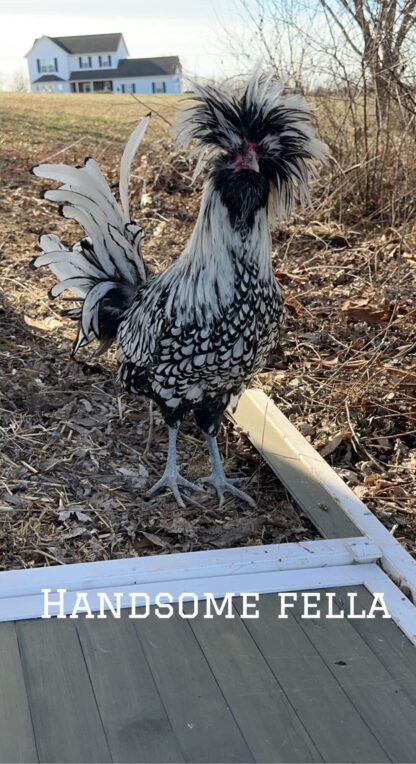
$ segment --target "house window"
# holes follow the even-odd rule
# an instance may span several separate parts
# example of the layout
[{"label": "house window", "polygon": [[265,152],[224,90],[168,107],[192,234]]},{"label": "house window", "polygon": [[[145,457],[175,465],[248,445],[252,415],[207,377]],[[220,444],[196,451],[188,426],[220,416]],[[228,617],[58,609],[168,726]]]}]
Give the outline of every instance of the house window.
[{"label": "house window", "polygon": [[79,68],[81,69],[92,68],[92,57],[90,56],[80,56],[79,59]]},{"label": "house window", "polygon": [[152,82],[152,92],[156,94],[161,93],[166,93],[166,83],[167,82],[164,81],[160,82]]},{"label": "house window", "polygon": [[38,73],[47,73],[54,72],[58,71],[58,63],[56,58],[43,58],[41,59],[37,59],[37,63]]},{"label": "house window", "polygon": [[131,86],[131,91],[133,94],[136,93],[136,87],[135,83],[132,83]]},{"label": "house window", "polygon": [[108,56],[103,56],[99,55],[98,60],[99,58],[99,67],[111,67],[112,65],[112,58],[110,54],[106,55]]},{"label": "house window", "polygon": [[121,92],[124,93],[126,92],[125,88],[125,84],[122,84],[121,87]]}]

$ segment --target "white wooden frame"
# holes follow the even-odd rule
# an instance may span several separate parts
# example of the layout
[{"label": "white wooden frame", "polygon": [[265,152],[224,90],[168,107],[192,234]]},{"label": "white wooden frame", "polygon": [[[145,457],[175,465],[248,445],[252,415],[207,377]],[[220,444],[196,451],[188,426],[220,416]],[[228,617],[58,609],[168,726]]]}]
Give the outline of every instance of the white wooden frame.
[{"label": "white wooden frame", "polygon": [[207,593],[218,599],[230,593],[237,597],[243,593],[273,593],[330,589],[338,587],[363,585],[372,594],[383,593],[385,603],[392,618],[412,642],[416,645],[416,609],[376,564],[381,551],[365,538],[322,540],[265,546],[128,559],[5,572],[0,575],[0,621],[41,618],[44,613],[45,600],[43,590],[50,590],[50,599],[58,599],[58,590],[65,590],[63,612],[68,615],[72,613],[79,592],[85,593],[92,612],[100,609],[99,593],[104,591],[113,605],[121,594],[121,607],[131,607],[130,594],[146,593],[151,604],[161,592],[169,592],[174,603],[180,599],[205,599]]},{"label": "white wooden frame", "polygon": [[416,603],[416,561],[388,531],[312,446],[290,422],[265,393],[257,388],[245,392],[241,398],[238,408],[232,415],[233,420],[242,428],[257,449],[275,472],[279,476],[279,462],[291,461],[298,466],[300,480],[303,474],[305,479],[320,484],[335,501],[340,509],[363,535],[381,550],[380,562],[384,570],[396,580],[398,584],[410,592],[413,602]]}]

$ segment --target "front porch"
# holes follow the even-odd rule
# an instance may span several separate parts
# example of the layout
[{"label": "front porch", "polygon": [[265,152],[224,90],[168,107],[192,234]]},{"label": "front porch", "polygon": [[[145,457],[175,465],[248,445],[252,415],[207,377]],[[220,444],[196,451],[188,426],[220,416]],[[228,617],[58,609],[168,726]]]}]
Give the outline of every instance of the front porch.
[{"label": "front porch", "polygon": [[113,92],[113,83],[111,80],[101,81],[97,81],[91,80],[93,81],[71,82],[71,93],[82,93],[105,92]]}]

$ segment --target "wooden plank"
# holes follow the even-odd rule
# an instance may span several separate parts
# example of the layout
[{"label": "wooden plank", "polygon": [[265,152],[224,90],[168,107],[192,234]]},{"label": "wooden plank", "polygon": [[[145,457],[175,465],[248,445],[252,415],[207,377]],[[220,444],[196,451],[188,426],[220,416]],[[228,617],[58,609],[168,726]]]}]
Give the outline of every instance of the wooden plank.
[{"label": "wooden plank", "polygon": [[157,555],[141,558],[132,558],[72,564],[31,569],[4,571],[0,572],[0,602],[7,598],[15,596],[19,597],[39,593],[44,589],[75,591],[103,590],[108,587],[122,587],[134,584],[146,585],[157,582],[165,583],[172,580],[192,580],[203,577],[221,575],[296,569],[361,562],[372,562],[380,558],[380,550],[364,537],[340,539],[320,539],[297,542],[194,552]]},{"label": "wooden plank", "polygon": [[226,702],[210,670],[188,622],[175,613],[171,618],[164,620],[158,619],[152,611],[147,619],[134,621],[135,627],[176,736],[187,761],[198,762],[252,762],[253,758]]},{"label": "wooden plank", "polygon": [[[83,651],[100,714],[114,761],[121,762],[184,762],[183,757],[152,676],[132,622],[126,610],[120,619],[109,616],[102,620],[79,619],[77,626]],[[159,628],[165,627],[162,621]]]},{"label": "wooden plank", "polygon": [[[355,708],[302,629],[290,613],[288,619],[278,619],[279,606],[277,595],[261,595],[258,607],[259,617],[255,619],[245,619],[244,623],[269,666],[325,761],[336,762],[385,762],[390,760]],[[241,614],[242,610],[241,599],[235,599],[236,610]]]},{"label": "wooden plank", "polygon": [[[322,484],[315,479],[307,465],[301,460],[296,435],[297,431],[277,408],[271,399],[259,390],[249,390],[244,393],[235,412],[230,415],[232,419],[244,432],[320,533],[326,538],[354,537],[362,535],[355,525],[346,515],[340,505]],[[280,421],[276,425],[277,414],[284,418],[288,433],[287,438],[282,430]]]},{"label": "wooden plank", "polygon": [[[302,602],[297,602],[293,610],[295,618],[368,726],[392,761],[414,762],[416,747],[416,708],[401,689],[397,681],[393,678],[354,628],[349,618],[330,619],[322,617],[318,619],[302,619],[301,614]],[[364,606],[364,602],[358,596],[357,609]],[[334,606],[334,612],[339,613],[339,609]]]},{"label": "wooden plank", "polygon": [[249,633],[234,609],[234,619],[227,619],[222,616],[216,616],[212,619],[204,619],[201,614],[189,622],[195,634],[213,673],[235,718],[241,729],[256,761],[265,762],[303,762],[322,761],[322,757],[302,724],[287,695],[283,692]]},{"label": "wooden plank", "polygon": [[[128,586],[106,586],[99,589],[86,590],[89,606],[92,612],[99,611],[101,606],[99,596],[104,592],[111,605],[116,605],[118,598],[124,607],[131,607],[131,596],[147,593],[151,604],[155,604],[161,591],[169,591],[174,601],[178,601],[183,596],[183,592],[190,588],[199,599],[204,599],[206,591],[212,593],[212,597],[221,597],[230,592],[250,592],[266,593],[280,591],[295,591],[303,589],[325,588],[329,585],[338,586],[360,584],[370,579],[377,583],[377,578],[385,576],[375,564],[359,564],[327,566],[317,568],[280,570],[261,572],[246,569],[244,573],[196,577],[188,585],[181,579],[169,580],[164,587],[161,581],[145,585],[134,583]],[[34,594],[25,596],[5,598],[1,603],[2,611],[0,618],[6,620],[32,619],[42,617],[45,610],[43,594]],[[78,600],[77,591],[72,590],[65,593],[63,612],[71,614]],[[59,608],[54,606],[49,612],[50,616],[58,614]],[[57,598],[56,592],[52,592],[53,601]]]},{"label": "wooden plank", "polygon": [[13,622],[0,624],[0,762],[12,764],[19,762],[39,762],[26,690],[18,646],[15,626]]},{"label": "wooden plank", "polygon": [[86,667],[74,622],[55,620],[45,621],[20,621],[16,626],[18,640],[39,757],[41,762],[111,762],[111,758]]},{"label": "wooden plank", "polygon": [[[372,651],[382,663],[392,677],[397,681],[408,696],[411,702],[416,706],[416,652],[415,648],[393,620],[382,617],[381,613],[376,613],[375,620],[365,619],[350,620],[351,624]],[[368,611],[372,602],[372,596],[364,587],[359,589],[341,588],[337,590],[336,601],[339,607],[348,608],[348,593],[352,591],[359,591],[361,605]]]}]

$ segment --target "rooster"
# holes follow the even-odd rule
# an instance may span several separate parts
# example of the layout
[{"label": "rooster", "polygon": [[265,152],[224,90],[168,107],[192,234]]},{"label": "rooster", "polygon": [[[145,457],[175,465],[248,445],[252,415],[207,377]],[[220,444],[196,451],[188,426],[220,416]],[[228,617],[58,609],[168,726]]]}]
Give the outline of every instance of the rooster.
[{"label": "rooster", "polygon": [[310,109],[298,96],[285,95],[283,86],[270,75],[253,75],[242,92],[230,92],[211,86],[196,86],[191,106],[180,113],[177,134],[178,145],[185,146],[192,143],[197,156],[196,175],[204,169],[205,181],[199,213],[194,229],[180,257],[159,275],[148,271],[141,252],[143,229],[130,219],[128,185],[131,164],[147,126],[150,114],[136,127],[125,148],[120,167],[119,204],[95,161],[89,157],[83,167],[41,164],[31,170],[37,176],[61,182],[61,187],[45,192],[44,197],[61,205],[61,214],[78,222],[86,234],[69,252],[56,235],[44,235],[39,239],[43,254],[34,260],[35,267],[48,266],[58,279],[49,294],[54,297],[69,289],[81,303],[68,314],[80,322],[73,352],[95,340],[101,341],[101,352],[115,342],[121,387],[126,391],[147,396],[159,406],[169,430],[168,456],[164,474],[148,493],[169,487],[180,506],[184,506],[180,489],[202,490],[182,476],[177,468],[176,445],[178,428],[190,410],[206,438],[213,473],[201,480],[215,488],[222,505],[226,492],[254,506],[253,500],[225,476],[217,443],[218,428],[227,406],[236,402],[250,379],[263,368],[270,351],[277,345],[284,314],[282,294],[273,272],[270,228],[291,213],[294,202],[309,203],[309,182],[315,171],[316,161],[325,161],[326,147],[314,134]]}]

